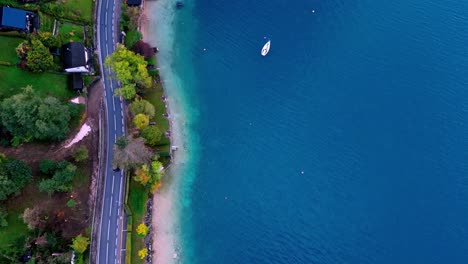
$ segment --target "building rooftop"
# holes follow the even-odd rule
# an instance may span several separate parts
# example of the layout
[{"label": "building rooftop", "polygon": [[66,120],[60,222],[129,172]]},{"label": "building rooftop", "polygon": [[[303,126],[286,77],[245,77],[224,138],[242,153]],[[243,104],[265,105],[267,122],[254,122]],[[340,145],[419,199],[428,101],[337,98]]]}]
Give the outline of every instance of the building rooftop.
[{"label": "building rooftop", "polygon": [[31,22],[32,18],[33,13],[32,13],[28,11],[9,7],[0,7],[0,27],[12,29],[29,31],[29,26]]},{"label": "building rooftop", "polygon": [[64,68],[73,68],[77,67],[84,66],[86,65],[85,48],[83,43],[81,42],[71,42],[62,46],[62,50],[63,58]]}]

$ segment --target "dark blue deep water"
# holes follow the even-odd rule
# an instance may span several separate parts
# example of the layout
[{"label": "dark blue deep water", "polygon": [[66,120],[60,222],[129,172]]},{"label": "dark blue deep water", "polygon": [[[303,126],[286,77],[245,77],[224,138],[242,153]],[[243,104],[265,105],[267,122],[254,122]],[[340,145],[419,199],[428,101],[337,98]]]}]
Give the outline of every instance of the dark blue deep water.
[{"label": "dark blue deep water", "polygon": [[[445,264],[468,263],[468,2],[461,0],[402,0],[386,1],[364,0],[196,0],[191,8],[180,10],[177,31],[178,59],[191,63],[196,78],[186,82],[188,96],[199,112],[192,129],[198,137],[199,150],[189,205],[182,210],[183,251],[192,252],[185,257],[185,263],[261,263],[394,264],[398,263]],[[271,52],[265,57],[259,56],[266,35],[272,39]]]}]

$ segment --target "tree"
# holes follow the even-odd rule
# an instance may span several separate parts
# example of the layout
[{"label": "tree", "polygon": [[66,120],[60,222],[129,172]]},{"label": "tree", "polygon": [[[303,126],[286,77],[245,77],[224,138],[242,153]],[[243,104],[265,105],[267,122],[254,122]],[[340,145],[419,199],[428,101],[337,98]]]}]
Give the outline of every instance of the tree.
[{"label": "tree", "polygon": [[74,159],[76,162],[80,162],[88,159],[89,155],[88,149],[84,146],[80,146],[72,155]]},{"label": "tree", "polygon": [[140,130],[141,130],[148,126],[149,124],[149,117],[147,115],[143,114],[138,114],[133,118],[133,122],[136,128]]},{"label": "tree", "polygon": [[54,66],[53,57],[48,48],[44,46],[42,42],[38,39],[31,39],[31,47],[30,51],[28,51],[26,56],[27,66],[32,72],[42,72],[46,71],[50,69]]},{"label": "tree", "polygon": [[145,164],[135,171],[135,175],[134,175],[133,179],[144,186],[146,186],[150,183],[150,188],[153,193],[156,190],[160,183],[163,173],[163,169],[162,163],[157,160],[157,156],[154,156],[149,168],[146,164]]},{"label": "tree", "polygon": [[125,46],[129,47],[130,48],[134,46],[136,42],[142,39],[142,33],[137,30],[128,30],[125,37]]},{"label": "tree", "polygon": [[30,181],[31,177],[31,168],[27,164],[22,161],[11,158],[7,158],[4,154],[0,153],[0,201],[5,200],[9,195],[14,194],[18,194],[21,189]]},{"label": "tree", "polygon": [[39,31],[33,36],[42,42],[44,46],[49,47],[47,48],[60,47],[61,45],[61,40],[60,35],[54,36],[51,32],[43,31]]},{"label": "tree", "polygon": [[146,236],[149,230],[149,227],[147,226],[143,223],[142,223],[138,225],[136,230],[138,235],[143,236],[143,237]]},{"label": "tree", "polygon": [[[140,87],[151,87],[151,78],[149,75],[147,68],[147,63],[142,56],[134,53],[126,48],[122,44],[117,44],[117,48],[114,53],[106,58],[105,65],[111,67],[115,74],[116,79],[120,81],[124,86],[131,84],[135,84]],[[127,90],[132,90],[128,87],[126,87]],[[122,91],[118,93],[124,94]]]},{"label": "tree", "polygon": [[55,171],[56,167],[56,162],[52,160],[46,159],[40,161],[39,166],[40,171],[45,174],[51,174]]},{"label": "tree", "polygon": [[147,43],[142,40],[139,40],[133,45],[132,50],[136,53],[142,55],[147,61],[154,57],[155,55],[154,50],[151,46],[151,45]]},{"label": "tree", "polygon": [[144,186],[149,182],[151,177],[150,172],[147,165],[145,164],[135,171],[135,176],[132,178],[137,182],[138,182]]},{"label": "tree", "polygon": [[43,99],[34,92],[31,86],[24,87],[21,93],[12,96],[4,100],[0,105],[0,117],[1,123],[5,129],[13,135],[19,142],[26,142],[32,139],[45,140],[61,140],[65,138],[69,130],[68,123],[70,119],[69,108],[64,105],[53,97],[48,97]]},{"label": "tree", "polygon": [[135,99],[130,105],[130,109],[134,116],[135,115],[140,114],[144,114],[150,117],[151,118],[153,118],[155,114],[155,109],[153,105],[148,101],[143,99]]},{"label": "tree", "polygon": [[163,169],[164,169],[161,162],[157,160],[157,157],[155,157],[151,163],[151,178],[152,188],[153,192],[154,190],[158,183],[159,184],[163,174]]},{"label": "tree", "polygon": [[138,254],[141,259],[144,259],[146,256],[147,258],[148,252],[147,248],[145,248],[140,250],[139,249]]},{"label": "tree", "polygon": [[66,136],[69,130],[68,123],[70,119],[69,108],[65,105],[64,105],[57,99],[53,97],[46,97],[41,105],[39,105],[38,110],[37,116],[35,124],[34,138],[41,140],[63,140]]},{"label": "tree", "polygon": [[46,192],[50,195],[55,192],[67,192],[71,191],[72,187],[72,181],[76,173],[76,166],[65,161],[58,163],[57,168],[53,174],[52,178],[43,180],[39,183],[39,190],[45,192]]},{"label": "tree", "polygon": [[28,228],[32,230],[33,229],[37,229],[35,228],[42,230],[45,228],[47,221],[48,216],[47,215],[45,211],[40,205],[35,205],[32,209],[28,208],[26,208],[22,215],[23,220],[25,224],[27,224]]},{"label": "tree", "polygon": [[145,143],[151,146],[156,146],[157,144],[161,139],[162,133],[157,126],[148,126],[144,128],[141,133],[141,137],[145,139]]},{"label": "tree", "polygon": [[136,85],[132,83],[128,83],[130,84],[125,84],[120,88],[115,89],[114,91],[114,95],[116,96],[120,96],[125,99],[128,100],[129,100],[133,99],[136,95],[136,88],[135,90]]},{"label": "tree", "polygon": [[28,138],[32,138],[33,130],[34,132],[37,112],[38,107],[42,102],[41,98],[36,95],[31,86],[23,88],[22,92],[6,99],[0,104],[0,117],[3,127],[15,137],[19,138],[26,142]]},{"label": "tree", "polygon": [[27,53],[31,50],[31,46],[30,46],[28,41],[23,41],[17,46],[16,50],[17,54],[20,59],[21,60],[25,60],[26,58]]},{"label": "tree", "polygon": [[89,238],[85,237],[80,234],[75,239],[74,237],[73,242],[71,246],[75,252],[80,253],[78,254],[83,254],[86,250],[89,244]]},{"label": "tree", "polygon": [[138,7],[129,7],[128,5],[124,12],[127,17],[128,17],[129,21],[128,29],[131,30],[137,30],[138,26],[138,22],[140,15],[140,11]]},{"label": "tree", "polygon": [[148,163],[153,155],[149,148],[144,145],[144,140],[141,138],[134,138],[130,136],[119,138],[114,146],[114,153],[113,166],[124,169],[133,169],[144,164]]}]

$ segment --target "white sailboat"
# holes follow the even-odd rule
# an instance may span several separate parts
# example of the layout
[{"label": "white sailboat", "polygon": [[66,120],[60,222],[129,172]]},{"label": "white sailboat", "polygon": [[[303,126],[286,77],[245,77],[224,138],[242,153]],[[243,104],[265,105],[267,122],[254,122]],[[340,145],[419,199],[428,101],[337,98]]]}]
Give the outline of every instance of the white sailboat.
[{"label": "white sailboat", "polygon": [[271,41],[269,40],[263,47],[261,51],[261,55],[263,56],[266,56],[268,54],[270,47]]}]

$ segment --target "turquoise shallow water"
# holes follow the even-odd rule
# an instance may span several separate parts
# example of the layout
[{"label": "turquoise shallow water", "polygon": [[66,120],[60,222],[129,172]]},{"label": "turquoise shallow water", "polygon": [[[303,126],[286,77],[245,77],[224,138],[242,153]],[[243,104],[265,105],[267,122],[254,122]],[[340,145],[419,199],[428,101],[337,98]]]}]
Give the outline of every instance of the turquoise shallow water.
[{"label": "turquoise shallow water", "polygon": [[[443,1],[399,0],[383,3],[379,1],[292,1],[268,0],[251,1],[197,0],[186,3],[186,8],[172,12],[176,18],[170,26],[174,33],[168,55],[173,76],[166,74],[169,89],[180,95],[185,131],[190,135],[185,143],[189,153],[179,191],[179,230],[182,263],[468,263],[468,47],[468,3],[463,1]],[[271,52],[265,57],[259,56],[266,35],[272,39]]]}]

